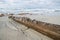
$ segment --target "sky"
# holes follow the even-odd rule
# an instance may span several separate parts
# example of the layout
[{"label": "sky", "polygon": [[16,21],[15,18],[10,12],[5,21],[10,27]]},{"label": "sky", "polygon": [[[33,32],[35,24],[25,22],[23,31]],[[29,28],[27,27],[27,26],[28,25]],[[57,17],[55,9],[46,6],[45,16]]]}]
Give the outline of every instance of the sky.
[{"label": "sky", "polygon": [[60,9],[60,0],[0,0],[0,9]]}]

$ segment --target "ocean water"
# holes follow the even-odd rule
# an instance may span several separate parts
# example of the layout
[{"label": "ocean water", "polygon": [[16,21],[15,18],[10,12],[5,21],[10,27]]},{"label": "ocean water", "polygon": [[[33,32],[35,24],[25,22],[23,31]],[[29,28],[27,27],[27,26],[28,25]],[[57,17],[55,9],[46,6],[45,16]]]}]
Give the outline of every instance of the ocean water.
[{"label": "ocean water", "polygon": [[[17,14],[21,12],[26,12],[33,13],[37,13],[48,14],[48,16],[50,12],[50,14],[54,14],[58,15],[56,13],[60,13],[60,9],[12,9],[8,8],[10,9],[0,9],[0,12],[7,13],[16,13]],[[55,13],[53,13],[54,11]]]}]

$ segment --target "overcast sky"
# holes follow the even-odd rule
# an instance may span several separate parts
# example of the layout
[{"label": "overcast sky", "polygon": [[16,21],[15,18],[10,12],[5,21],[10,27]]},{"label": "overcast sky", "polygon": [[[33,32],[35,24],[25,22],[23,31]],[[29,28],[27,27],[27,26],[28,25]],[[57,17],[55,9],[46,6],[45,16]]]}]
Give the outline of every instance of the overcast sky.
[{"label": "overcast sky", "polygon": [[60,9],[60,0],[0,0],[0,8],[2,8],[9,9],[7,8],[13,9],[11,8],[15,9],[13,8],[20,9]]}]

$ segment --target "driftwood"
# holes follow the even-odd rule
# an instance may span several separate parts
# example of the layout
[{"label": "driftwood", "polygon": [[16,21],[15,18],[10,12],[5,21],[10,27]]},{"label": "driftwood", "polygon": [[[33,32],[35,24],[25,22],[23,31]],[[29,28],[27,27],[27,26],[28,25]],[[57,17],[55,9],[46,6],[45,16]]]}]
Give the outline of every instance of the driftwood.
[{"label": "driftwood", "polygon": [[[60,25],[53,24],[44,22],[38,21],[34,20],[36,19],[32,20],[31,19],[26,17],[22,17],[21,19],[23,20],[18,20],[14,19],[14,20],[27,26],[28,27],[32,28],[41,33],[48,36],[49,37],[53,38],[55,40],[60,40]],[[27,21],[27,22],[26,23],[26,21]]]}]

